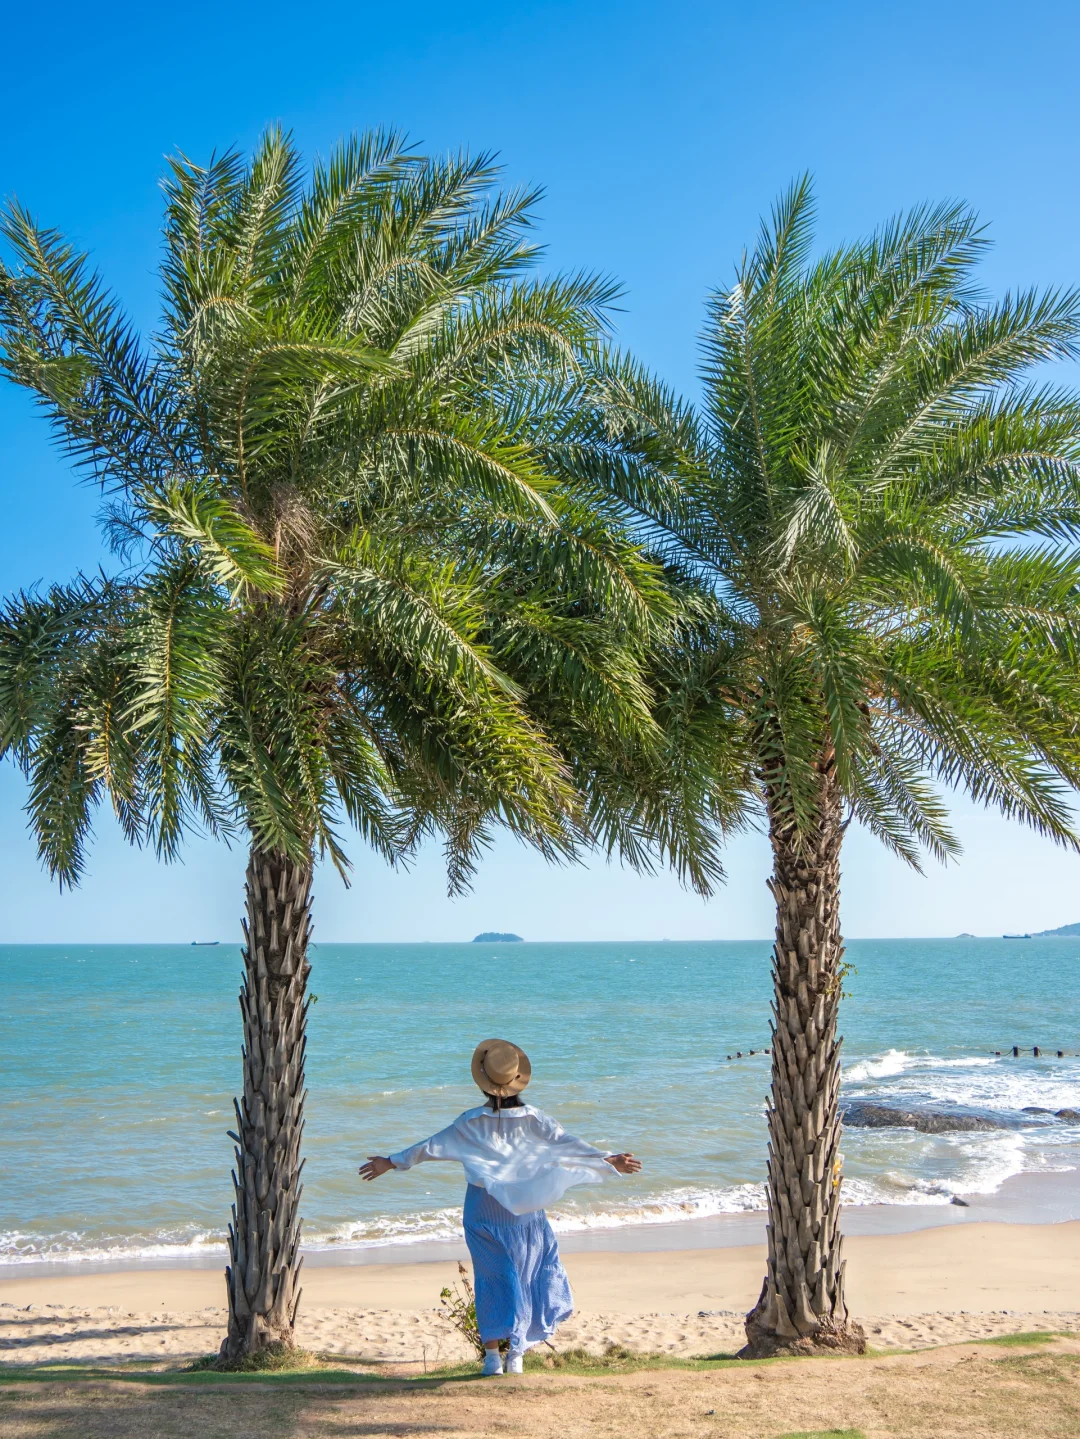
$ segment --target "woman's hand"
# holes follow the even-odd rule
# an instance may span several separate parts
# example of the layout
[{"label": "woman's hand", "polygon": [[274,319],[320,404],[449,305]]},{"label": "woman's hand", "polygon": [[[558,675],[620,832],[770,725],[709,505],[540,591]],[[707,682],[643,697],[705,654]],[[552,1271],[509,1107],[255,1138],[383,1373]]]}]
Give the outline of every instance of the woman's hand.
[{"label": "woman's hand", "polygon": [[358,1171],[361,1178],[366,1181],[372,1181],[395,1167],[389,1158],[380,1156],[369,1156],[367,1162]]},{"label": "woman's hand", "polygon": [[606,1156],[606,1160],[619,1174],[633,1174],[641,1171],[642,1167],[641,1161],[635,1158],[633,1154],[629,1152]]}]

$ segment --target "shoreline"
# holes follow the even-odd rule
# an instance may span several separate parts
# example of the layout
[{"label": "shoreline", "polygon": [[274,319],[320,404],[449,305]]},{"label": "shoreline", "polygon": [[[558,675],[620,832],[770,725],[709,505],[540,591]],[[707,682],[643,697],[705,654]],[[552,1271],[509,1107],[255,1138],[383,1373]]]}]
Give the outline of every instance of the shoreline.
[{"label": "shoreline", "polygon": [[[974,1224],[1041,1226],[1080,1221],[1080,1170],[1023,1173],[1009,1177],[994,1194],[966,1196],[967,1204],[913,1204],[846,1206],[843,1211],[843,1233],[851,1239],[897,1236]],[[559,1246],[564,1255],[673,1253],[747,1248],[764,1244],[765,1211],[759,1210],[664,1222],[615,1226],[559,1233]],[[223,1245],[220,1250],[145,1256],[0,1262],[0,1287],[11,1282],[66,1277],[182,1271],[221,1271],[228,1259]],[[428,1264],[454,1264],[469,1261],[464,1239],[303,1250],[305,1271],[361,1267],[398,1268]]]}]

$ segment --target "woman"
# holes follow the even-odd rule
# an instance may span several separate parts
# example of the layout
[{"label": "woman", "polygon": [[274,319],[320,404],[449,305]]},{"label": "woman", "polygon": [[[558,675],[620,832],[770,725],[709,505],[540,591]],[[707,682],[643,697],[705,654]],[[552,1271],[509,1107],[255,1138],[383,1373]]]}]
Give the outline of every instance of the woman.
[{"label": "woman", "polygon": [[641,1163],[630,1153],[608,1154],[566,1133],[556,1121],[518,1098],[531,1080],[531,1065],[526,1055],[513,1043],[496,1039],[479,1044],[472,1059],[472,1076],[487,1100],[483,1106],[465,1111],[450,1126],[423,1142],[390,1156],[371,1156],[358,1172],[368,1182],[393,1169],[405,1170],[424,1160],[462,1161],[468,1182],[464,1208],[464,1229],[474,1268],[477,1323],[485,1349],[484,1376],[504,1373],[499,1343],[509,1340],[506,1373],[521,1373],[524,1350],[550,1337],[572,1311],[572,1297],[555,1238],[543,1207],[558,1200],[571,1186],[640,1171]]}]

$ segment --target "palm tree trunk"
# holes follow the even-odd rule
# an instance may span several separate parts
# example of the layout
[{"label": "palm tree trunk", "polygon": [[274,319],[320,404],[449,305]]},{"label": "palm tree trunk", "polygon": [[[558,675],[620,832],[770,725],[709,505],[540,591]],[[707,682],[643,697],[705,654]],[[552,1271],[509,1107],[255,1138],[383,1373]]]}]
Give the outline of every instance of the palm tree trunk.
[{"label": "palm tree trunk", "polygon": [[798,845],[793,825],[766,781],[774,868],[770,886],[778,909],[773,965],[772,1081],[769,1108],[767,1273],[757,1305],[747,1317],[745,1358],[819,1351],[865,1352],[864,1330],[850,1320],[845,1300],[845,1270],[840,1229],[840,1042],[836,1032],[844,953],[839,922],[839,859],[843,832],[840,795],[831,752],[820,761],[821,787],[817,828]]},{"label": "palm tree trunk", "polygon": [[228,1334],[221,1347],[222,1358],[235,1359],[280,1343],[291,1346],[299,1301],[301,1158],[305,1081],[307,949],[311,928],[310,914],[312,865],[252,847],[247,871],[244,974],[240,997],[244,1031],[242,1100],[235,1104],[238,1132],[229,1134],[236,1141],[235,1198],[229,1230],[230,1265],[226,1269],[229,1312]]}]

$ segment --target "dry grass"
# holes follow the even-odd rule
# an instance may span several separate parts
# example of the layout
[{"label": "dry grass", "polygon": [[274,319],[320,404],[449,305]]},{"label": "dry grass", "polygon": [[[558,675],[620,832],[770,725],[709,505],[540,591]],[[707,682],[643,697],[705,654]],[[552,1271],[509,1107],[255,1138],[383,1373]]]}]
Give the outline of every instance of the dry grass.
[{"label": "dry grass", "polygon": [[5,1439],[226,1439],[254,1434],[263,1439],[369,1439],[444,1436],[448,1439],[552,1439],[824,1439],[1080,1439],[1080,1341],[1039,1337],[1039,1342],[998,1349],[968,1345],[899,1356],[742,1364],[700,1362],[692,1368],[634,1367],[639,1359],[613,1359],[607,1369],[584,1371],[584,1361],[574,1355],[562,1367],[494,1381],[470,1377],[399,1378],[327,1369],[275,1374],[159,1373],[8,1369],[0,1375],[0,1435]]},{"label": "dry grass", "polygon": [[270,1345],[253,1355],[247,1355],[234,1359],[225,1359],[216,1354],[194,1361],[181,1372],[236,1374],[308,1372],[326,1367],[321,1356],[301,1347],[277,1343]]},{"label": "dry grass", "polygon": [[[558,1350],[553,1347],[538,1347],[525,1354],[524,1369],[527,1374],[557,1371],[566,1374],[593,1376],[671,1369],[700,1371],[738,1364],[733,1353],[694,1357],[675,1354],[634,1350],[615,1343],[609,1343],[600,1354],[579,1346]],[[477,1377],[475,1362],[439,1367],[426,1372],[425,1377],[444,1379]],[[399,1372],[412,1371],[416,1366],[396,1366]]]}]

